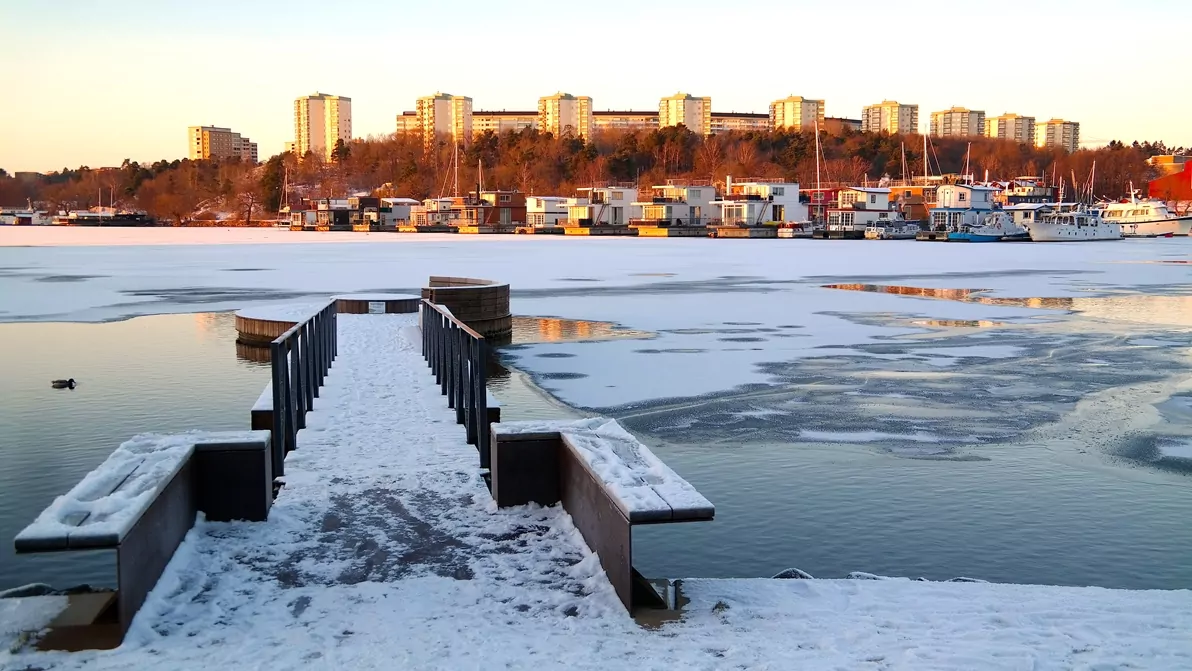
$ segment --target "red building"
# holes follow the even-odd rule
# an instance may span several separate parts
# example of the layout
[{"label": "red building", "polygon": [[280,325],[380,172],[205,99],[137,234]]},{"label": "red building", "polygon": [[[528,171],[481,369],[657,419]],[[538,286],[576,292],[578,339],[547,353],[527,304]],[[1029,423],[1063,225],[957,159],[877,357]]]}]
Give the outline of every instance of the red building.
[{"label": "red building", "polygon": [[[1183,204],[1192,203],[1192,162],[1185,162],[1182,171],[1154,179],[1148,184],[1148,196],[1170,202]],[[1176,208],[1182,211],[1183,207]]]}]

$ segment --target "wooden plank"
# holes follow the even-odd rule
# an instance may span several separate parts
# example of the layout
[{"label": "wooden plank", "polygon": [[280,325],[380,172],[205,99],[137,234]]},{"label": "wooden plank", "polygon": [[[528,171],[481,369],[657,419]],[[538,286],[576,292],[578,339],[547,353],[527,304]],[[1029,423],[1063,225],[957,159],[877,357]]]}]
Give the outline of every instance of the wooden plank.
[{"label": "wooden plank", "polygon": [[559,487],[562,503],[587,544],[597,555],[618,597],[629,612],[633,610],[632,540],[630,523],[604,488],[603,483],[595,479],[583,460],[570,445],[565,444],[559,451]]}]

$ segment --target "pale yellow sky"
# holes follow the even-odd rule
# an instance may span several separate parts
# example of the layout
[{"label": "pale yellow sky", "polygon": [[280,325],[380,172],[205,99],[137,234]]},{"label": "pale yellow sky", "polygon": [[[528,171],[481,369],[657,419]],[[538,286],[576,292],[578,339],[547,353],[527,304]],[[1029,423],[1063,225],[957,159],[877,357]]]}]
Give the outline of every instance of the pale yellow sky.
[{"label": "pale yellow sky", "polygon": [[995,115],[1006,112],[1079,121],[1084,143],[1162,139],[1170,145],[1192,145],[1192,87],[1187,86],[1187,48],[1171,29],[1192,25],[1192,3],[1185,0],[1037,0],[1022,4],[853,1],[845,11],[839,5],[805,0],[758,0],[748,3],[607,0],[598,6],[537,0],[484,3],[473,0],[427,2],[360,0],[337,2],[129,0],[4,0],[0,16],[9,38],[0,55],[0,169],[41,171],[185,157],[187,125],[228,126],[258,142],[262,160],[280,151],[292,135],[292,99],[317,90],[351,97],[357,136],[392,133],[395,114],[412,108],[415,97],[441,90],[473,97],[476,109],[535,109],[538,97],[560,90],[593,97],[595,109],[656,109],[658,98],[679,91],[711,96],[716,111],[766,111],[771,100],[793,94],[825,99],[828,116],[858,117],[862,106],[886,99],[918,104],[923,126],[931,111],[961,105]]}]

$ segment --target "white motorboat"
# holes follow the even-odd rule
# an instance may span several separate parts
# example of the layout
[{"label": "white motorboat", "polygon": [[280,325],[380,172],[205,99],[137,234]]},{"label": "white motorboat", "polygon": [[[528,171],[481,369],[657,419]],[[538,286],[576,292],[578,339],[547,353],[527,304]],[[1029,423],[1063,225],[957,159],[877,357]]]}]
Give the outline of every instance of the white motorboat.
[{"label": "white motorboat", "polygon": [[909,240],[915,238],[920,229],[917,222],[908,222],[899,220],[881,221],[869,224],[865,230],[865,239],[880,240]]},{"label": "white motorboat", "polygon": [[1090,241],[1115,240],[1122,239],[1121,227],[1115,223],[1107,223],[1095,212],[1080,209],[1047,213],[1030,225],[1029,232],[1032,242]]},{"label": "white motorboat", "polygon": [[1132,190],[1129,201],[1101,204],[1101,216],[1106,222],[1119,224],[1124,237],[1166,237],[1175,235],[1188,236],[1192,230],[1192,215],[1180,216],[1169,211],[1165,202],[1155,199],[1146,199],[1140,200],[1136,197],[1137,192]]}]

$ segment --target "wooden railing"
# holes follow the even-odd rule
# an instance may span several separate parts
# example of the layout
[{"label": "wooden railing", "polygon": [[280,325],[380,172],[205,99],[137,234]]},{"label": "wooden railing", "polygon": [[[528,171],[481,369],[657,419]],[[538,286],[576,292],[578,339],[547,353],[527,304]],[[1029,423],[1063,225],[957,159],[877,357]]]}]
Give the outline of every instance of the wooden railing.
[{"label": "wooden railing", "polygon": [[273,477],[284,475],[284,462],[286,454],[296,448],[296,433],[306,427],[305,414],[313,408],[313,403],[337,353],[337,300],[332,300],[313,315],[298,323],[270,343],[273,405],[271,444]]},{"label": "wooden railing", "polygon": [[455,409],[457,423],[465,425],[468,443],[476,446],[479,453],[480,468],[490,469],[490,455],[491,435],[486,381],[487,345],[484,336],[469,327],[453,315],[449,309],[424,299],[421,304],[420,319],[422,334],[422,352],[451,408]]}]

